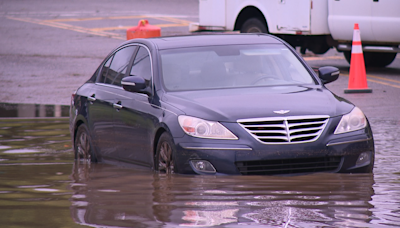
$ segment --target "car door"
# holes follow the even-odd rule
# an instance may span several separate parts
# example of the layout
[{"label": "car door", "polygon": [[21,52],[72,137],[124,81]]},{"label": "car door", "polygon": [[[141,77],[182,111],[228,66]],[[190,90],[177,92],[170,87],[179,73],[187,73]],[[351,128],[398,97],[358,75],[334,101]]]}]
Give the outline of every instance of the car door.
[{"label": "car door", "polygon": [[101,69],[98,78],[96,82],[94,91],[88,99],[90,103],[89,119],[94,143],[96,146],[97,151],[102,157],[109,158],[116,158],[116,153],[117,149],[115,141],[114,130],[114,114],[119,111],[115,106],[115,99],[122,90],[119,85],[122,78],[126,75],[128,66],[137,47],[129,46],[128,47],[124,47],[118,50],[107,59]]},{"label": "car door", "polygon": [[[158,122],[158,118],[162,113],[158,105],[154,103],[154,96],[140,93],[124,91],[116,102],[123,107],[115,115],[115,136],[118,143],[118,155],[120,159],[143,166],[151,167],[153,163],[153,154],[152,149],[156,126]],[[133,62],[130,72],[130,76],[140,76],[144,78],[148,87],[153,89],[153,83],[151,57],[149,50],[144,46],[140,46]]]}]

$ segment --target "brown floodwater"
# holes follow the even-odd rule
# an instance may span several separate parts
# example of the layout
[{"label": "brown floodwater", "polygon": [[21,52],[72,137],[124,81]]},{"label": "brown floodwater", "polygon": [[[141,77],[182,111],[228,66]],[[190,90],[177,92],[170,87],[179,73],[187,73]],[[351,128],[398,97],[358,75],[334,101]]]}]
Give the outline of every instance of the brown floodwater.
[{"label": "brown floodwater", "polygon": [[[0,118],[0,227],[193,227],[384,227],[393,227],[400,226],[400,148],[398,144],[400,136],[400,121],[371,119],[376,145],[376,162],[373,174],[316,174],[286,177],[278,176],[225,176],[161,175],[151,172],[121,165],[95,164],[74,161],[68,129],[68,119],[60,117],[40,118]],[[46,116],[58,116],[54,113]]]}]

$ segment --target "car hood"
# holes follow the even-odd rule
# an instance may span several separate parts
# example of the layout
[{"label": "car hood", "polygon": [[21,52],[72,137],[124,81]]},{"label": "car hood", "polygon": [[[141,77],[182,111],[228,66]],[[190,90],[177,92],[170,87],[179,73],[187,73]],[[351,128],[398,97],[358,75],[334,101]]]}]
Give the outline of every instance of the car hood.
[{"label": "car hood", "polygon": [[[318,86],[313,87],[291,86],[276,86],[272,87],[247,88],[233,89],[206,90],[198,91],[190,91],[170,92],[165,94],[161,100],[179,109],[187,115],[202,118],[208,120],[231,122],[235,122],[239,119],[284,116],[315,115],[327,115],[331,117],[345,114],[350,112],[354,106],[348,101],[335,95],[325,88]],[[279,111],[281,110],[290,110],[285,114],[277,114],[273,111]]]}]

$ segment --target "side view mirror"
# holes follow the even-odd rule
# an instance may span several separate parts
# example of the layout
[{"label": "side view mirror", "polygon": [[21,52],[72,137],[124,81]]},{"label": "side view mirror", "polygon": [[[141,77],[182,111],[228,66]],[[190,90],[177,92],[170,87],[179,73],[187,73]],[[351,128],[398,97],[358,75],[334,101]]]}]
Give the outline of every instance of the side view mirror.
[{"label": "side view mirror", "polygon": [[338,79],[340,72],[338,68],[330,66],[323,66],[325,67],[320,67],[318,70],[318,75],[321,80],[323,84],[327,84],[334,81]]},{"label": "side view mirror", "polygon": [[139,76],[129,76],[122,79],[121,84],[122,85],[124,90],[131,92],[137,92],[146,94],[150,95],[150,93],[146,88],[146,84],[145,79]]}]

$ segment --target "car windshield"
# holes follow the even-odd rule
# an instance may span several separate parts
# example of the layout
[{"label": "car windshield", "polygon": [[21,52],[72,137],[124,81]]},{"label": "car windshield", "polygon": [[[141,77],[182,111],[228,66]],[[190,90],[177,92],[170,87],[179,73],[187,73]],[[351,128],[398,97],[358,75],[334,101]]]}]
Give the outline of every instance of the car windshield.
[{"label": "car windshield", "polygon": [[286,85],[296,85],[315,84],[315,82],[310,74],[299,60],[288,48],[283,45],[235,45],[215,46],[184,48],[163,50],[160,52],[161,56],[163,81],[165,88],[169,91],[196,90],[228,88],[235,88]]}]

